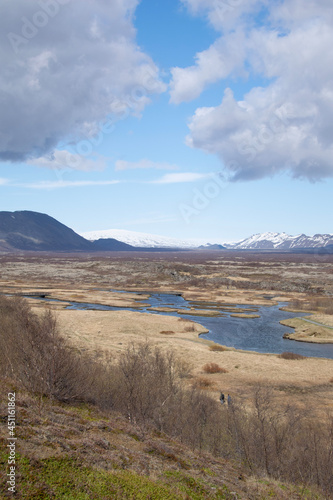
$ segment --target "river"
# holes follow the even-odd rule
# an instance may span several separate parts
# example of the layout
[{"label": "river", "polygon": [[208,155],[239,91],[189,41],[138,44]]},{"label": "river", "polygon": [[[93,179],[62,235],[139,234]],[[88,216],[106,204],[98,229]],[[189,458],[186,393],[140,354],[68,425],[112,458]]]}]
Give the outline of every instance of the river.
[{"label": "river", "polygon": [[[242,305],[238,306],[234,304],[231,306],[242,309],[258,309],[254,314],[261,315],[257,319],[230,317],[236,311],[228,312],[221,310],[224,316],[212,317],[184,314],[176,312],[158,312],[150,311],[149,307],[167,307],[187,310],[191,309],[191,304],[180,295],[144,292],[150,294],[149,299],[140,301],[144,306],[140,308],[124,308],[85,303],[71,302],[67,308],[78,310],[82,309],[103,310],[128,310],[153,314],[172,315],[186,318],[199,323],[209,330],[208,334],[204,334],[204,338],[229,347],[262,353],[281,353],[287,351],[310,357],[320,357],[333,359],[333,344],[319,344],[300,342],[289,340],[283,338],[283,333],[292,333],[293,329],[279,324],[281,320],[309,315],[306,313],[294,313],[280,310],[286,303],[269,306]],[[110,291],[119,293],[119,289]],[[218,307],[213,309],[219,311]]]}]

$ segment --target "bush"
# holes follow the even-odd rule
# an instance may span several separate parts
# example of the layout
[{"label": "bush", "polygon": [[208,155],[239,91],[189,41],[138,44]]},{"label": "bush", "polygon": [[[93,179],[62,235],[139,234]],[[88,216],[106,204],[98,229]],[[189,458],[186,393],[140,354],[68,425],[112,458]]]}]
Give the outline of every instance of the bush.
[{"label": "bush", "polygon": [[288,352],[284,352],[278,355],[278,357],[282,359],[289,360],[301,360],[306,359],[306,357],[296,353]]},{"label": "bush", "polygon": [[203,366],[203,370],[204,372],[209,374],[222,373],[227,373],[228,371],[217,364],[215,363],[209,363]]},{"label": "bush", "polygon": [[186,326],[184,328],[184,332],[195,332],[195,327],[192,323],[192,325]]},{"label": "bush", "polygon": [[209,346],[210,351],[218,352],[222,352],[226,351],[226,348],[221,345],[216,344]]}]

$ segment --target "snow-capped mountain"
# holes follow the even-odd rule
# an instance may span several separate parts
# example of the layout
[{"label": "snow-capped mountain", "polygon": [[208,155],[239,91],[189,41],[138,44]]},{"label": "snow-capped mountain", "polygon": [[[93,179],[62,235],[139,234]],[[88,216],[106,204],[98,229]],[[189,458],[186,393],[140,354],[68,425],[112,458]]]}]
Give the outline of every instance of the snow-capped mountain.
[{"label": "snow-capped mountain", "polygon": [[317,234],[313,236],[308,236],[304,234],[293,236],[283,233],[274,233],[268,232],[266,233],[257,234],[236,243],[226,243],[224,247],[231,249],[268,249],[291,250],[299,248],[314,248],[325,247],[329,245],[333,245],[333,234]]},{"label": "snow-capped mountain", "polygon": [[80,233],[83,237],[89,240],[94,241],[101,239],[113,238],[119,241],[126,243],[135,247],[148,248],[176,248],[189,249],[198,247],[200,245],[208,243],[204,240],[182,240],[161,236],[138,232],[115,229],[111,229],[109,230],[92,231],[90,232]]},{"label": "snow-capped mountain", "polygon": [[224,243],[222,239],[218,238],[210,243],[204,240],[184,240],[138,232],[114,229],[104,230],[80,233],[83,237],[91,241],[103,239],[113,238],[121,242],[126,243],[135,247],[146,248],[170,248],[193,249],[200,247],[202,249],[217,249],[219,246],[234,250],[272,250],[276,249],[285,251],[306,248],[318,248],[333,245],[333,234],[317,234],[313,236],[308,236],[304,234],[293,236],[283,233],[276,233],[270,232],[258,234],[237,242]]}]

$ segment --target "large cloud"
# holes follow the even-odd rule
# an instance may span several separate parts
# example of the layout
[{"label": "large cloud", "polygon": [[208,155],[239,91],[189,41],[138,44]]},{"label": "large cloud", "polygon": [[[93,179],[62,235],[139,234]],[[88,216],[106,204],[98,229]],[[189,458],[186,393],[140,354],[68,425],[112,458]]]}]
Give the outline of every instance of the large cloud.
[{"label": "large cloud", "polygon": [[[248,71],[251,77],[263,79],[262,87],[253,87],[240,102],[236,100],[231,89],[226,90],[221,103],[215,107],[197,109],[189,124],[190,134],[186,139],[189,145],[218,155],[234,179],[249,179],[260,178],[281,171],[289,171],[294,177],[303,177],[313,180],[333,176],[333,54],[330,49],[333,45],[333,3],[327,0],[308,0],[305,8],[302,0],[289,0],[269,3],[269,9],[261,11],[260,25],[255,14],[265,3],[260,1],[246,3],[239,0],[238,10],[235,5],[231,10],[233,18],[228,17],[228,26],[217,16],[215,25],[220,27],[222,34],[212,47],[197,56],[196,66],[173,69],[172,100],[176,102],[186,100],[186,96],[196,96],[208,85],[217,79],[220,70],[220,79],[226,78],[238,71]],[[224,3],[207,0],[185,0],[196,12],[205,7],[210,18],[214,18],[214,11]],[[224,68],[229,68],[229,73],[222,72],[222,64],[218,65],[218,55],[214,74],[205,67],[203,54],[219,49]],[[240,57],[235,60],[234,55],[239,40]],[[251,15],[243,10],[245,4],[253,9]],[[224,49],[234,43],[234,51]],[[191,84],[187,84],[189,74],[192,74]],[[226,0],[224,4],[232,4],[231,0]]]},{"label": "large cloud", "polygon": [[132,17],[139,0],[41,0],[37,1],[17,0],[5,1],[0,4],[0,29],[3,34],[0,49],[0,159],[16,161],[40,157],[54,150],[59,141],[67,141],[70,136],[73,143],[85,137],[102,136],[105,131],[100,123],[108,116],[113,116],[114,120],[123,118],[129,113],[139,114],[149,101],[149,95],[163,90],[164,86],[159,80],[158,69],[148,55],[142,52],[136,44]]}]

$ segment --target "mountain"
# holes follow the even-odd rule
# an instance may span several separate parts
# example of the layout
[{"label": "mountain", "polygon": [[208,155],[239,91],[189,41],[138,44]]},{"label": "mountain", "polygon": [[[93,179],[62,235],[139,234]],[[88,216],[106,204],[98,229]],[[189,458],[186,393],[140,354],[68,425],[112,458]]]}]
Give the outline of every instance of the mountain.
[{"label": "mountain", "polygon": [[118,239],[117,240],[142,249],[147,248],[173,248],[190,249],[197,248],[199,245],[207,243],[203,240],[183,240],[161,236],[138,232],[115,229],[111,229],[109,230],[103,230],[80,233],[83,237],[91,241],[94,241],[113,238]]},{"label": "mountain", "polygon": [[256,234],[239,242],[233,243],[225,244],[226,248],[235,250],[239,249],[246,250],[268,250],[270,249],[287,250],[324,248],[333,244],[333,234],[317,234],[313,236],[308,236],[304,234],[293,236],[283,233],[278,233],[266,232],[268,233]]},{"label": "mountain", "polygon": [[36,212],[28,211],[19,211],[15,212],[0,212],[0,251],[35,251],[68,252],[123,251],[137,250],[134,247],[114,239],[103,240],[92,242],[79,235],[71,229],[48,215]]},{"label": "mountain", "polygon": [[198,246],[199,250],[222,250],[226,249],[226,247],[222,245],[218,244],[211,244],[207,243],[209,244]]},{"label": "mountain", "polygon": [[95,248],[90,241],[88,241],[69,228],[48,215],[36,212],[28,211],[18,211],[14,212],[0,212],[0,250],[5,251],[21,250],[28,251],[91,251]]},{"label": "mountain", "polygon": [[131,245],[125,243],[121,241],[119,241],[113,238],[108,238],[104,239],[99,239],[95,241],[92,242],[93,246],[96,251],[132,251],[137,249]]}]

